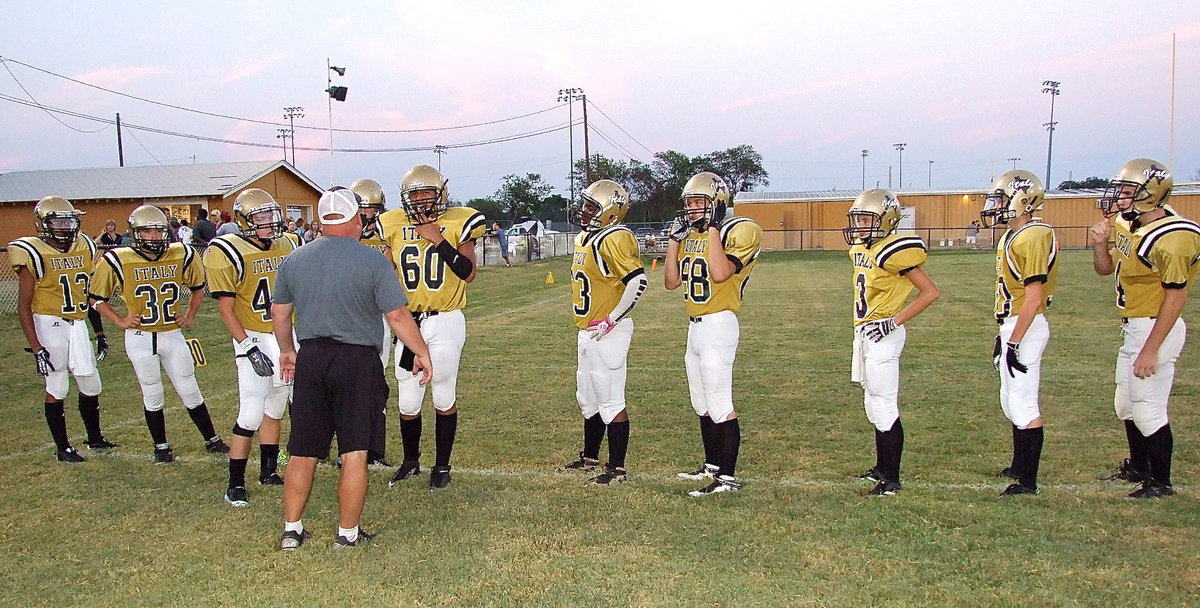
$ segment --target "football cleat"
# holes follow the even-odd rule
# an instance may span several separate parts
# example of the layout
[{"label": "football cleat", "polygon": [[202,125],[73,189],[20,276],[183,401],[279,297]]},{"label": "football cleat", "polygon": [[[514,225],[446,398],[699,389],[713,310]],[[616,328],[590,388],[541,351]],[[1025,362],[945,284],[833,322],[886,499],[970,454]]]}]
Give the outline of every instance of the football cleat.
[{"label": "football cleat", "polygon": [[997,477],[1003,478],[1014,479],[1014,480],[1019,479],[1019,475],[1014,471],[1012,467],[1006,467],[997,474]]},{"label": "football cleat", "polygon": [[1123,459],[1119,464],[1115,472],[1108,476],[1097,478],[1103,481],[1112,481],[1116,480],[1125,481],[1132,483],[1140,483],[1144,482],[1149,478],[1146,472],[1139,470],[1133,466],[1129,459]]},{"label": "football cleat", "polygon": [[436,466],[431,469],[429,483],[430,490],[442,489],[449,485],[451,479],[450,472],[451,468],[448,464],[444,466]]},{"label": "football cleat", "polygon": [[1129,494],[1127,498],[1135,499],[1156,498],[1174,495],[1173,487],[1171,485],[1163,484],[1153,480],[1146,480],[1139,489]]},{"label": "football cleat", "polygon": [[389,487],[394,486],[399,483],[421,473],[419,461],[414,460],[410,461],[407,460],[402,463],[400,467],[389,482]]},{"label": "football cleat", "polygon": [[350,541],[341,535],[335,536],[333,548],[337,549],[362,546],[368,544],[374,539],[374,535],[367,532],[360,527],[357,538],[353,541]]},{"label": "football cleat", "polygon": [[248,493],[245,487],[238,486],[236,487],[229,488],[225,494],[224,499],[229,505],[240,508],[248,506]]},{"label": "football cleat", "polygon": [[702,497],[715,494],[740,491],[744,486],[731,476],[720,475],[714,478],[713,482],[706,487],[687,493],[692,497]]},{"label": "football cleat", "polygon": [[1023,484],[1018,482],[1009,485],[999,496],[1002,497],[1022,495],[1034,495],[1039,494],[1039,490],[1036,488],[1031,488]]},{"label": "football cleat", "polygon": [[311,533],[306,530],[300,532],[292,531],[286,531],[282,534],[279,549],[285,551],[295,550],[302,546],[307,539],[311,537]]},{"label": "football cleat", "polygon": [[270,474],[260,477],[259,480],[260,485],[283,485],[284,481],[282,477],[277,474],[277,472],[271,472]]},{"label": "football cleat", "polygon": [[230,452],[230,449],[226,443],[218,436],[210,439],[205,442],[205,448],[207,452],[211,453],[226,454]]},{"label": "football cleat", "polygon": [[884,479],[879,481],[875,487],[872,490],[868,492],[866,496],[891,496],[897,494],[901,489],[901,484],[898,482]]},{"label": "football cleat", "polygon": [[627,480],[627,473],[625,467],[616,467],[606,464],[604,472],[588,480],[588,485],[593,485],[608,486],[623,483]]},{"label": "football cleat", "polygon": [[569,472],[578,471],[589,472],[594,470],[600,466],[599,459],[589,458],[585,456],[581,451],[577,460],[568,463],[561,466],[557,467],[556,472]]},{"label": "football cleat", "polygon": [[714,479],[720,468],[715,465],[703,463],[695,471],[677,473],[677,477],[685,479],[693,480]]},{"label": "football cleat", "polygon": [[152,462],[162,464],[175,462],[175,458],[173,454],[172,448],[168,447],[163,449],[155,448]]},{"label": "football cleat", "polygon": [[875,467],[869,469],[863,473],[856,476],[859,479],[867,480],[872,482],[877,483],[883,480],[883,476]]},{"label": "football cleat", "polygon": [[56,455],[59,462],[78,463],[86,462],[86,459],[79,454],[74,446],[58,451]]},{"label": "football cleat", "polygon": [[368,467],[373,466],[390,468],[394,465],[392,465],[382,457],[378,456],[369,458],[368,463]]},{"label": "football cleat", "polygon": [[102,437],[96,441],[90,441],[86,443],[89,450],[105,450],[120,447],[119,444],[113,443]]}]

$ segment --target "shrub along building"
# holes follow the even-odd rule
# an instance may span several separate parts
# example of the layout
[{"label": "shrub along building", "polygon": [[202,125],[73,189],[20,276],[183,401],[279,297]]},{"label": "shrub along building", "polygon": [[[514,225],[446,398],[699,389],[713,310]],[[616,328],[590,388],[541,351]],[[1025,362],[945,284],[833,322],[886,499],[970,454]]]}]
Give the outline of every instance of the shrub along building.
[{"label": "shrub along building", "polygon": [[170,217],[194,221],[197,211],[202,208],[212,211],[231,211],[236,195],[245,188],[256,187],[271,193],[287,215],[309,219],[322,190],[317,184],[284,161],[250,161],[212,164],[22,171],[0,174],[0,246],[22,236],[34,234],[33,208],[40,199],[49,195],[63,196],[83,212],[82,231],[94,238],[101,233],[108,218],[116,221],[118,233],[127,230],[127,219],[132,210],[143,204],[157,205]]},{"label": "shrub along building", "polygon": [[[734,214],[754,219],[763,229],[763,247],[767,249],[849,249],[840,232],[847,224],[847,211],[860,190],[827,190],[802,192],[742,192],[735,197]],[[966,229],[972,220],[978,220],[987,195],[987,188],[975,189],[912,189],[894,190],[903,205],[900,231],[914,233],[922,237],[930,247],[964,246]],[[1088,247],[1087,228],[1101,218],[1096,202],[1103,189],[1049,191],[1041,217],[1055,227],[1060,246],[1068,248]],[[1177,184],[1169,201],[1170,206],[1189,219],[1200,220],[1200,183]],[[1005,228],[1001,227],[994,230],[980,229],[978,247],[993,246]]]}]

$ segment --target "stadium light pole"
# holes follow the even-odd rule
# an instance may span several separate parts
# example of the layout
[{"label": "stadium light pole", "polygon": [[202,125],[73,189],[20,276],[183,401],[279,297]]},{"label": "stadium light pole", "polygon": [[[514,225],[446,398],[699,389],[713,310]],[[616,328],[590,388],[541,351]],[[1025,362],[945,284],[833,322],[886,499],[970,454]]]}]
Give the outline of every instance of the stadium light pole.
[{"label": "stadium light pole", "polygon": [[294,129],[294,118],[304,118],[303,107],[285,107],[283,117],[289,121],[290,134],[292,142],[292,165],[295,166],[296,162],[295,152]]},{"label": "stadium light pole", "polygon": [[931,182],[932,168],[934,161],[929,159],[928,165],[927,188],[931,188]]},{"label": "stadium light pole", "polygon": [[345,101],[348,90],[347,86],[332,86],[332,73],[335,72],[340,76],[344,76],[348,68],[332,66],[328,57],[327,60],[327,82],[329,130],[330,147],[329,145],[331,168],[330,187],[332,188],[335,184],[334,159],[333,129],[332,122],[332,101],[336,99],[341,102]]},{"label": "stadium light pole", "polygon": [[1041,92],[1051,94],[1051,102],[1050,121],[1044,124],[1049,133],[1048,140],[1047,165],[1045,176],[1045,184],[1048,191],[1051,187],[1051,165],[1052,153],[1053,133],[1057,124],[1054,120],[1054,98],[1060,94],[1059,86],[1061,82],[1048,80],[1043,82],[1043,88]]},{"label": "stadium light pole", "polygon": [[870,152],[866,149],[862,149],[861,153],[862,157],[862,189],[865,190],[865,162]]},{"label": "stadium light pole", "polygon": [[558,91],[557,102],[567,102],[569,117],[568,125],[569,137],[569,155],[570,157],[568,177],[569,181],[570,203],[574,205],[574,190],[575,183],[573,177],[574,166],[573,143],[573,104],[574,100],[582,98],[583,93],[583,89],[579,88],[565,88]]},{"label": "stadium light pole", "polygon": [[1023,160],[1019,157],[1010,157],[1006,160],[1013,162],[1013,170],[1017,170],[1017,162],[1021,160]]},{"label": "stadium light pole", "polygon": [[896,143],[892,145],[895,149],[899,151],[898,189],[903,189],[902,172],[902,160],[903,150],[907,144],[905,143]]}]

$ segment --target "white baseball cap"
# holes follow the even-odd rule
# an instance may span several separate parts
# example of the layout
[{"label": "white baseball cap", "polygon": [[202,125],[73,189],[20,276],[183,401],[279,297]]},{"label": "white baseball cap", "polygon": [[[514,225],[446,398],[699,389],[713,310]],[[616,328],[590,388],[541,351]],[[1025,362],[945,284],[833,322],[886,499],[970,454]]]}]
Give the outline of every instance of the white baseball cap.
[{"label": "white baseball cap", "polygon": [[336,187],[323,193],[318,201],[318,215],[322,223],[328,225],[338,225],[350,221],[359,214],[359,203],[357,194],[345,187]]}]

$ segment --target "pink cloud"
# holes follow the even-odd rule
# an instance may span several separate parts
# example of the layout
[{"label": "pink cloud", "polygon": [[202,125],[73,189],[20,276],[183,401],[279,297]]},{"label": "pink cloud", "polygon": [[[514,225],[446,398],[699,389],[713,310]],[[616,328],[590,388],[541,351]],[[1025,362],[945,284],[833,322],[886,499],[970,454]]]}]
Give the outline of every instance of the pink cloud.
[{"label": "pink cloud", "polygon": [[75,75],[72,78],[91,84],[108,88],[117,89],[131,82],[167,73],[166,69],[154,67],[106,67]]}]

